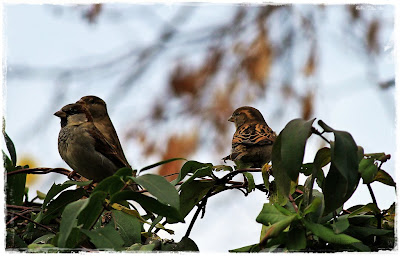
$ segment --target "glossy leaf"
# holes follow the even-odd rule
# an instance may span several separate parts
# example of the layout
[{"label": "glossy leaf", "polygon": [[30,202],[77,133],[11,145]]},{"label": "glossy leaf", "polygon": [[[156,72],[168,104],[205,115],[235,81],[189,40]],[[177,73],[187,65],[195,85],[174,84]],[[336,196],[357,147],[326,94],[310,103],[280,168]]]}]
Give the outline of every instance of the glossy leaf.
[{"label": "glossy leaf", "polygon": [[347,216],[340,216],[338,219],[331,224],[334,232],[335,234],[339,234],[342,233],[349,228],[350,225]]},{"label": "glossy leaf", "polygon": [[360,178],[358,171],[359,161],[359,157],[358,155],[359,149],[349,133],[342,131],[333,130],[335,137],[335,143],[331,142],[331,164],[330,169],[324,183],[323,189],[325,205],[325,213],[329,213],[345,203],[351,196],[354,192],[358,185]]},{"label": "glossy leaf", "polygon": [[307,245],[306,232],[306,230],[302,227],[294,226],[296,227],[291,227],[288,233],[288,237],[287,241],[286,246],[290,251],[299,251],[305,249]]},{"label": "glossy leaf", "polygon": [[110,203],[117,203],[123,200],[133,200],[140,204],[143,207],[154,213],[177,220],[182,222],[184,221],[177,208],[166,205],[151,197],[146,196],[136,192],[130,191],[122,191],[117,193],[111,197]]},{"label": "glossy leaf", "polygon": [[145,188],[148,192],[154,196],[162,203],[170,206],[176,208],[174,209],[179,209],[180,204],[179,201],[179,195],[177,191],[174,186],[163,177],[158,175],[150,174],[146,174],[138,177],[131,177],[132,180],[141,186]]},{"label": "glossy leaf", "polygon": [[5,141],[7,149],[10,155],[13,166],[16,166],[17,164],[17,159],[16,150],[13,142],[4,129],[5,129],[4,124],[5,126],[4,118],[3,120],[3,134]]},{"label": "glossy leaf", "polygon": [[375,177],[374,176],[374,181],[377,181],[387,185],[390,186],[396,187],[396,183],[393,179],[388,173],[381,169],[377,171],[377,173]]},{"label": "glossy leaf", "polygon": [[[6,200],[7,204],[13,205],[17,205],[22,206],[25,193],[26,175],[25,173],[19,173],[21,174],[16,174],[9,176],[6,177],[6,184],[5,182],[6,190]],[[18,169],[20,168],[15,168]]]},{"label": "glossy leaf", "polygon": [[191,173],[195,173],[198,169],[206,167],[208,167],[212,168],[213,166],[212,164],[208,163],[202,163],[195,161],[187,161],[182,167],[180,172],[176,180],[172,181],[171,184],[175,185],[179,182],[183,180],[186,176],[187,174]]},{"label": "glossy leaf", "polygon": [[378,167],[375,163],[374,164],[375,160],[371,158],[367,159],[362,159],[360,163],[359,164],[359,171],[363,180],[364,185],[365,184],[368,184],[374,181],[374,179],[378,171]]},{"label": "glossy leaf", "polygon": [[90,184],[92,182],[90,181],[69,181],[71,180],[67,181],[62,184],[57,184],[53,183],[52,187],[50,189],[47,193],[43,203],[42,205],[42,209],[46,208],[47,204],[57,195],[64,190],[74,185],[81,186],[85,186]]},{"label": "glossy leaf", "polygon": [[381,212],[381,210],[373,203],[369,203],[369,204],[362,206],[355,210],[349,215],[351,217],[355,216],[361,213],[365,213],[372,212],[374,214],[380,214]]},{"label": "glossy leaf", "polygon": [[93,191],[94,192],[103,191],[108,193],[111,195],[112,195],[118,192],[124,187],[125,183],[123,182],[119,176],[117,176],[113,175],[106,178],[97,184],[97,185]]},{"label": "glossy leaf", "polygon": [[88,205],[89,201],[89,199],[84,199],[73,202],[66,206],[62,214],[61,219],[60,227],[60,231],[58,239],[58,247],[65,248],[67,243],[67,240],[71,232],[74,227],[77,227],[77,218],[78,216],[84,208]]},{"label": "glossy leaf", "polygon": [[142,225],[139,220],[135,217],[131,215],[125,213],[121,211],[113,210],[112,211],[112,217],[116,227],[118,228],[118,233],[119,231],[120,235],[124,242],[124,246],[128,247],[129,246],[135,243],[140,243],[141,241],[141,231]]},{"label": "glossy leaf", "polygon": [[255,184],[254,179],[252,174],[248,172],[246,172],[242,174],[246,177],[248,183],[247,190],[248,193],[250,193],[250,192],[255,190]]},{"label": "glossy leaf", "polygon": [[194,181],[189,184],[191,185],[181,190],[180,195],[180,209],[181,215],[182,217],[186,217],[187,215],[193,208],[207,193],[213,186],[215,183],[215,181]]},{"label": "glossy leaf", "polygon": [[311,134],[311,130],[312,124],[315,119],[307,121],[300,119],[294,119],[288,123],[279,135],[281,138],[281,146],[280,150],[281,158],[281,162],[277,171],[284,171],[289,177],[292,181],[296,181],[298,177],[301,166],[303,161],[305,148],[306,143]]},{"label": "glossy leaf", "polygon": [[106,249],[111,250],[109,249],[116,250],[116,251],[121,250],[124,243],[124,241],[121,237],[119,233],[110,225],[106,225],[105,227],[96,229],[91,231],[83,229],[80,231],[89,237],[91,242],[95,245],[97,249]]},{"label": "glossy leaf", "polygon": [[320,224],[313,223],[306,220],[304,220],[304,223],[307,229],[309,229],[312,233],[328,243],[339,244],[350,244],[357,243],[361,242],[359,240],[347,235],[343,234],[335,234],[333,230],[326,227]]},{"label": "glossy leaf", "polygon": [[183,237],[178,243],[174,251],[189,251],[198,252],[199,250],[199,249],[195,242],[191,239],[187,237]]},{"label": "glossy leaf", "polygon": [[181,185],[180,190],[187,186],[190,186],[191,182],[196,178],[208,176],[210,176],[212,172],[212,167],[210,166],[207,166],[200,168],[195,171],[192,176],[188,179]]},{"label": "glossy leaf", "polygon": [[286,219],[288,216],[277,209],[276,205],[270,204],[271,203],[267,203],[265,204],[264,204],[262,209],[258,216],[257,215],[256,221],[265,225],[268,226],[270,225]]},{"label": "glossy leaf", "polygon": [[48,204],[47,209],[44,213],[41,219],[35,221],[45,224],[49,223],[50,221],[61,214],[67,205],[81,198],[85,195],[85,192],[83,188],[78,188],[80,189],[72,190],[68,190],[63,192],[55,199]]},{"label": "glossy leaf", "polygon": [[265,231],[265,236],[261,239],[266,242],[268,239],[279,236],[292,222],[298,218],[298,214],[294,214],[290,216],[287,216],[279,221],[267,227]]},{"label": "glossy leaf", "polygon": [[[290,178],[286,172],[283,165],[283,161],[281,153],[281,136],[279,135],[275,140],[272,152],[272,156],[273,174],[274,177],[277,190],[276,196],[276,200],[281,201],[283,201],[282,204],[286,203],[287,199],[286,198],[288,197],[290,190],[291,179]],[[270,200],[272,200],[271,197]]]},{"label": "glossy leaf", "polygon": [[82,225],[82,228],[86,229],[90,229],[96,222],[102,213],[104,209],[103,205],[107,196],[107,193],[103,191],[99,191],[91,194],[89,198],[89,202],[87,206],[80,214],[78,218],[78,225]]}]

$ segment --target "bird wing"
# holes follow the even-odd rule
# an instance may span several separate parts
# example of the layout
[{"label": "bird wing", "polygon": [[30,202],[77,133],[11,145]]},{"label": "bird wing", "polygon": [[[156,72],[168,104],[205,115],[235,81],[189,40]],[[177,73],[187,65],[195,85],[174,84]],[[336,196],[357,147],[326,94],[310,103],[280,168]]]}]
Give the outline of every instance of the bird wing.
[{"label": "bird wing", "polygon": [[126,166],[130,166],[126,162],[123,157],[120,156],[117,151],[115,147],[109,143],[100,131],[95,127],[93,123],[91,123],[91,126],[85,129],[95,140],[95,150],[102,154],[109,159],[119,168],[125,167]]},{"label": "bird wing", "polygon": [[233,137],[232,144],[233,148],[239,145],[253,146],[252,145],[256,146],[267,145],[272,145],[275,140],[275,134],[269,126],[265,124],[255,123],[251,123],[249,124],[245,124],[238,128]]}]

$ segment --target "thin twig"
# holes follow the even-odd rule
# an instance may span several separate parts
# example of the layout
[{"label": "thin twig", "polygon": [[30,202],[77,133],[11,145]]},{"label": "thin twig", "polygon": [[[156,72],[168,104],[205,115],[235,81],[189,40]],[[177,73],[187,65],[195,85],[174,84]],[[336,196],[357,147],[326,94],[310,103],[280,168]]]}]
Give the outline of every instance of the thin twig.
[{"label": "thin twig", "polygon": [[[24,168],[26,169],[21,169],[7,173],[7,176],[9,176],[23,173],[30,174],[40,174],[57,173],[65,175],[69,177],[73,172],[63,168]],[[81,178],[79,175],[75,174],[70,178],[75,178],[73,179],[77,180]]]},{"label": "thin twig", "polygon": [[318,135],[329,144],[331,142],[327,139],[322,135],[324,133],[319,132],[316,128],[312,127],[311,128],[311,132],[317,135]]},{"label": "thin twig", "polygon": [[8,214],[15,215],[24,219],[30,222],[31,222],[36,225],[46,229],[47,230],[55,234],[57,233],[51,229],[51,228],[37,222],[36,222],[33,220],[18,213],[10,211],[7,211]]},{"label": "thin twig", "polygon": [[289,194],[289,200],[292,204],[296,212],[297,214],[298,212],[298,207],[295,202],[292,196],[292,195]]}]

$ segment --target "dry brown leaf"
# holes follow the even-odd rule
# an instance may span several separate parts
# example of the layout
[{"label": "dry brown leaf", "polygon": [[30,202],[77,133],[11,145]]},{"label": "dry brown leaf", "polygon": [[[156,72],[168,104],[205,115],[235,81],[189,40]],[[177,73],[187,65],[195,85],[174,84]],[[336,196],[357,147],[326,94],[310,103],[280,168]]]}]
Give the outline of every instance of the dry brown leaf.
[{"label": "dry brown leaf", "polygon": [[379,20],[373,20],[370,24],[368,28],[367,35],[367,45],[370,52],[373,52],[378,53],[379,51],[378,33],[379,31],[380,25],[378,21]]},{"label": "dry brown leaf", "polygon": [[249,78],[252,82],[257,83],[260,87],[264,88],[266,83],[265,82],[269,75],[272,61],[272,49],[268,39],[267,34],[265,30],[261,30],[259,34],[251,44],[247,50],[246,55],[242,61],[242,66],[245,70]]},{"label": "dry brown leaf", "polygon": [[302,98],[302,118],[305,120],[309,120],[311,117],[313,113],[314,103],[314,95],[312,91],[309,91],[306,96]]},{"label": "dry brown leaf", "polygon": [[184,66],[187,66],[183,64],[176,65],[177,66],[171,75],[170,81],[170,85],[173,91],[177,96],[181,96],[183,94],[188,94],[192,96],[196,96],[202,88],[203,88],[210,77],[215,74],[219,67],[220,62],[222,58],[222,52],[218,50],[211,49],[208,57],[200,68],[190,70]]},{"label": "dry brown leaf", "polygon": [[312,49],[310,53],[306,63],[303,70],[305,76],[311,76],[315,71],[316,63],[315,57],[316,59],[315,47],[312,47]]},{"label": "dry brown leaf", "polygon": [[[169,138],[166,152],[163,154],[162,159],[163,160],[180,157],[185,158],[197,150],[198,140],[198,134],[197,129],[191,133],[184,135],[173,135]],[[182,161],[175,161],[162,165],[158,171],[159,174],[163,176],[179,172],[183,164]],[[165,178],[170,181],[176,178],[176,174],[171,176]]]},{"label": "dry brown leaf", "polygon": [[91,5],[89,10],[85,13],[85,17],[88,21],[90,23],[95,23],[98,17],[101,12],[102,8],[102,4],[95,4]]}]

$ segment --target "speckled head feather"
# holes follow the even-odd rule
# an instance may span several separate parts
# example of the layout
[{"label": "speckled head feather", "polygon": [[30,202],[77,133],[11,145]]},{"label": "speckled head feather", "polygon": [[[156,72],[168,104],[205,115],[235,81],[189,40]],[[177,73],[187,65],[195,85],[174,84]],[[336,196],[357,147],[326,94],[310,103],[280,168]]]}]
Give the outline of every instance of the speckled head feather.
[{"label": "speckled head feather", "polygon": [[244,106],[235,110],[232,115],[232,116],[227,120],[235,123],[236,127],[240,127],[242,125],[246,123],[253,122],[258,122],[264,124],[266,124],[265,120],[260,111],[252,107],[248,106]]}]

